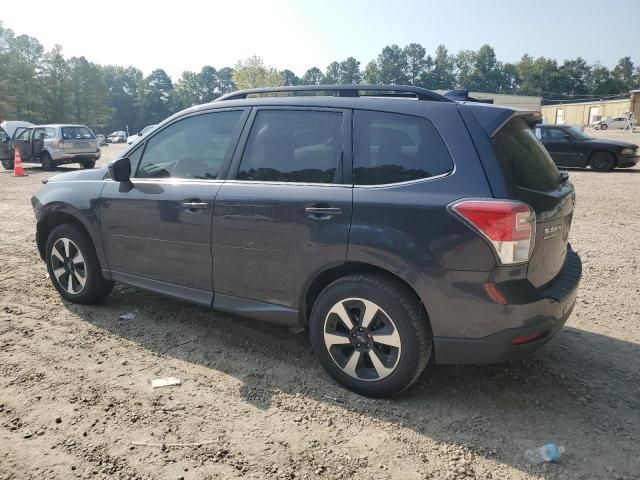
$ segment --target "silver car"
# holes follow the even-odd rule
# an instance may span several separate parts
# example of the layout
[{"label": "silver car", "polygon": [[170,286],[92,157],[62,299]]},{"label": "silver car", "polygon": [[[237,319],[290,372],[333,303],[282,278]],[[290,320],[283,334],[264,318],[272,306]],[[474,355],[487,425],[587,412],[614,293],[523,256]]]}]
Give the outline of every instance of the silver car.
[{"label": "silver car", "polygon": [[78,163],[84,168],[93,168],[101,154],[96,137],[88,127],[81,125],[71,125],[55,124],[57,125],[18,126],[14,131],[8,144],[3,143],[4,147],[0,151],[0,159],[5,169],[13,169],[13,162],[15,149],[19,150],[22,162],[40,162],[45,170],[53,170],[60,164]]}]

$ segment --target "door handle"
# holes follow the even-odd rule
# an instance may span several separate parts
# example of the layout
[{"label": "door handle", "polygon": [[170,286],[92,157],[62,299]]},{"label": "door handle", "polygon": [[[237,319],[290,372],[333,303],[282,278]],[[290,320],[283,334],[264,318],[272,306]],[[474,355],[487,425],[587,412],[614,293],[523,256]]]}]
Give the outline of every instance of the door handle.
[{"label": "door handle", "polygon": [[194,210],[207,209],[210,207],[210,204],[206,202],[188,201],[184,202],[181,202],[181,207],[184,209]]},{"label": "door handle", "polygon": [[342,214],[342,209],[337,207],[305,207],[305,213],[318,216],[327,216],[338,215]]}]

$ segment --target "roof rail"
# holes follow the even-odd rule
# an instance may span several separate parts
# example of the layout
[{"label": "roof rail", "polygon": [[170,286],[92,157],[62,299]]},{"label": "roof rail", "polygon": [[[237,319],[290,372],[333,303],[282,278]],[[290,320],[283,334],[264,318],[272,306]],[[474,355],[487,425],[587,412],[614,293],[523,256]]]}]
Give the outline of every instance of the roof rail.
[{"label": "roof rail", "polygon": [[342,97],[356,97],[363,96],[360,92],[379,92],[386,97],[400,97],[415,96],[418,100],[448,102],[452,102],[453,100],[427,89],[412,86],[396,85],[307,85],[301,86],[270,87],[249,89],[232,92],[222,96],[214,101],[246,99],[248,95],[289,93],[294,92],[331,92],[333,96]]}]

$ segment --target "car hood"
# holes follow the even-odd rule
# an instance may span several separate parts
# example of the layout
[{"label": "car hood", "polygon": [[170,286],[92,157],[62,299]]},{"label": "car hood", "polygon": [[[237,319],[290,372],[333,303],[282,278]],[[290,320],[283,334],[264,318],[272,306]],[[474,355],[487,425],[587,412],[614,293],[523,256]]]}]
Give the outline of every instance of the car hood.
[{"label": "car hood", "polygon": [[73,181],[102,181],[108,175],[108,167],[104,165],[104,167],[92,169],[80,169],[56,175],[53,176],[46,179],[46,183],[70,182]]},{"label": "car hood", "polygon": [[635,144],[628,142],[613,140],[592,138],[594,139],[586,140],[584,141],[593,144],[597,144],[605,146],[614,146],[622,148],[637,148],[639,147]]}]

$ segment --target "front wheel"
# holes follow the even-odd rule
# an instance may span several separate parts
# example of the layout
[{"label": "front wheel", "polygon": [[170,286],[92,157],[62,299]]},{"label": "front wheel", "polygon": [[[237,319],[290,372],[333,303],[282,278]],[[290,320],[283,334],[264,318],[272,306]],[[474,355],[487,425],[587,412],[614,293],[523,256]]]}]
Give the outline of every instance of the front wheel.
[{"label": "front wheel", "polygon": [[600,127],[601,130],[606,130],[608,127],[608,125],[606,124],[602,124]]},{"label": "front wheel", "polygon": [[2,160],[1,163],[4,169],[7,170],[13,170],[14,168],[14,164],[13,160]]},{"label": "front wheel", "polygon": [[616,163],[614,156],[608,152],[597,152],[592,155],[590,161],[590,165],[593,170],[604,172],[614,170]]},{"label": "front wheel", "polygon": [[432,352],[432,335],[419,299],[401,283],[382,276],[361,274],[347,276],[337,280],[324,289],[313,306],[310,322],[311,342],[321,364],[334,379],[347,388],[359,394],[372,397],[388,397],[399,393],[412,385],[425,368]]},{"label": "front wheel", "polygon": [[74,303],[85,304],[91,304],[98,303],[110,293],[114,286],[114,282],[104,279],[101,270],[93,245],[87,234],[74,225],[64,224],[55,228],[48,236],[46,247],[46,262],[50,278],[54,286],[65,299]]}]

